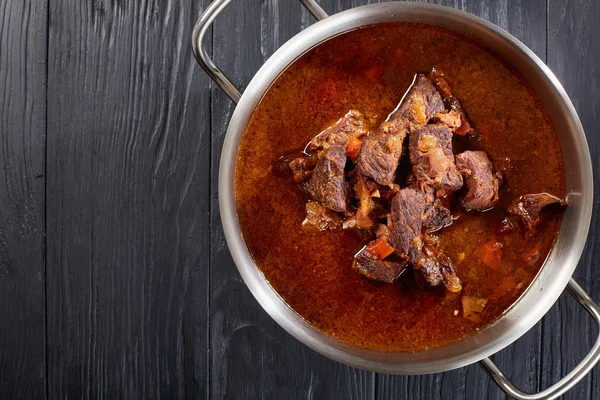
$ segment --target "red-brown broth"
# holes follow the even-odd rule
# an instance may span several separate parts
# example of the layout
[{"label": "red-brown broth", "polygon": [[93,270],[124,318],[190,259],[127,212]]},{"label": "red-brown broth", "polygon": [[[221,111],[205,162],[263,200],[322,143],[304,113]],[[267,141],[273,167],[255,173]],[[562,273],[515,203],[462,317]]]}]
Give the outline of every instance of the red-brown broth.
[{"label": "red-brown broth", "polygon": [[[517,300],[539,270],[552,246],[560,225],[560,217],[550,218],[533,237],[526,237],[519,228],[503,236],[495,232],[513,198],[526,193],[548,192],[560,196],[564,196],[564,176],[561,152],[554,129],[540,101],[517,73],[488,50],[459,35],[443,29],[421,24],[395,23],[377,25],[344,34],[319,46],[292,64],[275,82],[256,109],[241,141],[236,167],[235,191],[240,223],[245,240],[256,263],[272,286],[295,311],[320,330],[347,343],[371,349],[409,351],[442,346],[465,337],[490,324]],[[306,196],[289,175],[282,174],[273,167],[281,155],[302,148],[314,135],[352,109],[356,109],[381,122],[395,106],[410,83],[415,72],[427,72],[433,67],[443,71],[477,131],[475,138],[455,140],[455,154],[466,148],[486,150],[496,165],[511,166],[500,194],[501,203],[486,213],[467,213],[463,211],[453,225],[437,233],[445,251],[455,263],[464,289],[459,293],[451,293],[443,289],[424,289],[417,286],[409,273],[392,285],[368,281],[351,268],[353,256],[364,244],[363,239],[353,231],[307,232],[301,229]],[[480,248],[493,238],[503,243],[501,267],[496,271],[479,261]],[[478,323],[462,317],[462,295],[490,299]],[[526,263],[527,255],[538,248],[538,258]],[[520,283],[518,288],[506,291],[507,283]]]}]

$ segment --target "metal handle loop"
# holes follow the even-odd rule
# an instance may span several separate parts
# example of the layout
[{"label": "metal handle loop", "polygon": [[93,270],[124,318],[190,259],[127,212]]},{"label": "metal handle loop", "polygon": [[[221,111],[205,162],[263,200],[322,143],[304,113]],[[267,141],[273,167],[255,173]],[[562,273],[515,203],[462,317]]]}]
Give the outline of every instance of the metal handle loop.
[{"label": "metal handle loop", "polygon": [[328,15],[315,0],[300,0],[301,4],[312,14],[317,21],[323,20],[324,19],[328,17]]},{"label": "metal handle loop", "polygon": [[[228,96],[234,103],[238,103],[242,94],[225,74],[216,65],[203,46],[204,37],[208,29],[216,18],[232,0],[213,0],[201,15],[194,27],[192,37],[192,45],[193,53],[197,61],[206,72],[219,86]],[[328,16],[315,0],[299,0],[318,21]]]},{"label": "metal handle loop", "polygon": [[[512,382],[507,378],[503,374],[499,369],[489,358],[485,358],[479,362],[481,366],[507,395],[519,400],[536,400],[556,398],[569,390],[581,380],[600,360],[600,332],[599,336],[589,352],[579,364],[563,378],[548,388],[538,393],[526,393],[516,388]],[[575,280],[571,278],[567,287],[569,291],[580,303],[592,317],[600,330],[600,307],[593,300],[580,286]]]},{"label": "metal handle loop", "polygon": [[241,97],[241,93],[227,77],[215,64],[204,48],[203,43],[204,37],[209,27],[215,19],[221,12],[232,0],[213,0],[199,18],[194,27],[192,37],[192,45],[193,53],[197,61],[207,73],[220,87],[230,98],[236,105]]}]

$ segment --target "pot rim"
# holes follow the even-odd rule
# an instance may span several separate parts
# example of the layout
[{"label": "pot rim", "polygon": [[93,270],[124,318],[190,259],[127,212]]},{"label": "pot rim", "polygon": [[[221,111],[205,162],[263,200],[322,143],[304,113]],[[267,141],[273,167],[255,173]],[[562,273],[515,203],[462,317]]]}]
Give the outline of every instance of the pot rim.
[{"label": "pot rim", "polygon": [[[391,2],[373,4],[350,9],[331,16],[303,30],[278,49],[256,73],[241,98],[232,116],[226,135],[221,155],[218,186],[220,212],[226,240],[235,263],[248,288],[268,314],[291,335],[312,349],[332,359],[351,366],[378,372],[400,374],[421,374],[445,371],[471,364],[499,351],[520,337],[541,319],[562,293],[577,265],[585,244],[591,219],[593,202],[592,167],[588,146],[583,129],[572,103],[558,80],[545,64],[527,47],[511,35],[493,24],[466,12],[442,6],[422,3]],[[442,347],[415,352],[383,352],[354,347],[326,335],[308,323],[288,305],[270,285],[253,260],[243,238],[238,220],[234,189],[235,165],[240,140],[255,108],[278,76],[294,61],[323,42],[348,31],[375,24],[395,21],[418,22],[440,26],[463,34],[483,46],[491,49],[521,74],[543,102],[558,134],[564,161],[568,207],[555,245],[537,276],[515,304],[494,323],[473,335]]]}]

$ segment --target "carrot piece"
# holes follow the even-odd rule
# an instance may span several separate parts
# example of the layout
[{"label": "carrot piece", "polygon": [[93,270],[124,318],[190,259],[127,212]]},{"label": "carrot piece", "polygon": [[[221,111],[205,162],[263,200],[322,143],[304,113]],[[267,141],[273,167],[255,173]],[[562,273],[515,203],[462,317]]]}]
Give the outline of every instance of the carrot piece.
[{"label": "carrot piece", "polygon": [[483,245],[479,255],[479,259],[481,262],[494,270],[499,270],[501,262],[503,244],[495,240],[491,240]]},{"label": "carrot piece", "polygon": [[462,300],[463,312],[463,316],[468,319],[474,322],[481,322],[480,314],[485,308],[488,302],[487,299],[478,298],[470,296],[463,295]]},{"label": "carrot piece", "polygon": [[462,122],[461,126],[454,131],[454,134],[460,136],[464,136],[472,131],[472,128],[470,124],[467,120],[465,116],[461,114],[461,120]]},{"label": "carrot piece", "polygon": [[387,232],[368,244],[366,250],[368,253],[379,259],[383,259],[388,256],[394,252],[394,247],[390,246],[387,240],[388,238],[388,232]]},{"label": "carrot piece", "polygon": [[352,137],[353,138],[350,138],[346,144],[346,154],[353,162],[357,162],[357,158],[361,148],[362,142],[360,139]]}]

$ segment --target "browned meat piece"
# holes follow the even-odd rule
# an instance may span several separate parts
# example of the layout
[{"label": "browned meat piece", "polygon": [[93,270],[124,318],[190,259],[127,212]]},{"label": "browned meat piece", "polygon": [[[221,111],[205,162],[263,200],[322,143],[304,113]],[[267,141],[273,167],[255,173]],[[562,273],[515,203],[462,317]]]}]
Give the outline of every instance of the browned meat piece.
[{"label": "browned meat piece", "polygon": [[371,134],[363,140],[357,163],[357,171],[364,176],[372,178],[378,183],[382,185],[388,185],[392,183],[395,177],[395,174],[402,151],[402,146],[407,130],[407,122],[403,119],[399,119],[392,121],[387,121],[383,123]]},{"label": "browned meat piece", "polygon": [[466,190],[464,197],[461,200],[461,204],[465,209],[483,211],[493,207],[499,202],[498,192],[501,180],[501,176],[489,159],[486,153],[482,151],[466,151],[456,156],[456,164],[459,171],[462,175],[465,182]]},{"label": "browned meat piece", "polygon": [[358,172],[373,179],[381,185],[390,185],[394,180],[395,174],[402,151],[403,142],[409,127],[427,123],[434,115],[445,109],[442,98],[431,81],[420,73],[401,101],[396,110],[391,113],[386,122],[382,123],[378,128],[364,139],[357,163]]},{"label": "browned meat piece", "polygon": [[429,228],[428,231],[431,232],[436,231],[452,224],[453,220],[451,212],[448,208],[442,205],[439,199],[436,199],[432,202],[427,205],[422,217],[422,223],[423,227]]},{"label": "browned meat piece", "polygon": [[508,209],[509,213],[519,217],[524,223],[529,231],[533,231],[541,222],[542,211],[545,209],[552,208],[560,212],[564,211],[567,205],[565,201],[557,197],[547,193],[540,193],[536,194],[529,194],[521,196],[512,202]]},{"label": "browned meat piece", "polygon": [[459,292],[462,288],[462,284],[456,273],[456,269],[451,259],[447,255],[441,254],[438,258],[440,265],[443,278],[443,282],[446,289],[452,292]]},{"label": "browned meat piece", "polygon": [[342,225],[342,219],[338,214],[315,201],[309,200],[306,204],[306,217],[302,223],[302,227],[308,230],[315,229],[319,231],[332,230],[339,229]]},{"label": "browned meat piece", "polygon": [[[451,193],[463,186],[462,177],[458,171],[452,149],[452,133],[447,124],[437,123],[414,128],[409,133],[409,151],[412,167],[412,173],[408,180],[409,185],[424,194],[426,207],[422,217],[423,225],[433,231],[452,224],[452,217],[449,207],[449,202],[443,202],[439,193]],[[439,120],[442,114],[438,113],[435,118]],[[450,113],[445,113],[443,117],[447,117]]]},{"label": "browned meat piece", "polygon": [[316,157],[301,156],[301,157],[296,158],[289,162],[289,168],[292,172],[294,181],[300,183],[308,179],[312,176],[312,171],[315,166],[317,160]]},{"label": "browned meat piece", "polygon": [[313,198],[324,206],[334,211],[345,212],[347,208],[347,189],[344,170],[346,162],[346,144],[350,139],[359,140],[368,132],[368,125],[362,113],[351,109],[347,114],[334,124],[327,128],[310,141],[304,150],[305,155],[297,158],[289,162],[289,167],[292,172],[295,181],[301,183],[304,188]]},{"label": "browned meat piece", "polygon": [[423,193],[426,205],[425,209],[422,216],[422,226],[428,228],[430,232],[438,230],[452,224],[453,220],[449,207],[449,201],[443,201],[442,196],[436,196],[436,191],[430,186],[413,184],[413,188]]},{"label": "browned meat piece", "polygon": [[442,72],[437,70],[434,67],[428,76],[432,80],[436,87],[442,95],[446,106],[452,111],[456,111],[460,116],[460,124],[455,127],[451,127],[452,132],[460,136],[463,136],[474,132],[468,117],[459,100],[452,93],[449,83]]},{"label": "browned meat piece", "polygon": [[426,205],[422,193],[410,188],[404,188],[393,198],[391,206],[391,213],[388,226],[390,231],[389,239],[389,243],[395,250],[396,254],[414,263],[419,258],[422,246],[421,233],[422,223],[421,218]]},{"label": "browned meat piece", "polygon": [[329,147],[335,144],[344,144],[351,138],[356,138],[361,139],[367,134],[369,127],[364,115],[360,112],[355,110],[350,110],[346,115],[314,137],[307,145],[303,151],[308,154],[318,152],[327,151]]},{"label": "browned meat piece", "polygon": [[310,179],[303,183],[303,187],[312,197],[312,198],[331,210],[339,212],[345,212],[347,208],[347,189],[344,170],[346,161],[345,146],[342,144],[335,144],[330,147],[318,161]]},{"label": "browned meat piece", "polygon": [[411,124],[418,125],[425,124],[435,115],[445,109],[444,103],[442,97],[433,83],[430,79],[421,74],[417,74],[415,78],[414,82],[405,95],[396,110],[390,115],[389,120],[394,120],[400,118],[407,119]]},{"label": "browned meat piece", "polygon": [[413,266],[414,275],[417,282],[423,286],[438,286],[443,284],[448,291],[457,292],[462,289],[462,284],[456,273],[455,267],[450,258],[443,254],[436,238],[429,236],[425,236],[423,250],[421,256]]},{"label": "browned meat piece", "polygon": [[425,256],[421,256],[418,260],[413,266],[413,270],[415,279],[419,285],[424,286],[430,286],[434,287],[438,286],[443,283],[443,278],[440,265],[437,260],[429,258]]},{"label": "browned meat piece", "polygon": [[388,283],[392,283],[396,279],[406,270],[407,264],[406,262],[401,262],[382,260],[374,256],[367,251],[366,252],[367,246],[355,256],[353,266],[359,273],[372,280]]},{"label": "browned meat piece", "polygon": [[433,125],[426,125],[411,131],[409,137],[409,144],[410,160],[413,167],[413,179],[421,185],[427,185],[437,189],[442,188],[454,191],[462,187],[463,182],[462,177],[456,168],[454,156],[452,152],[452,133],[446,125],[442,124],[437,124]]}]

